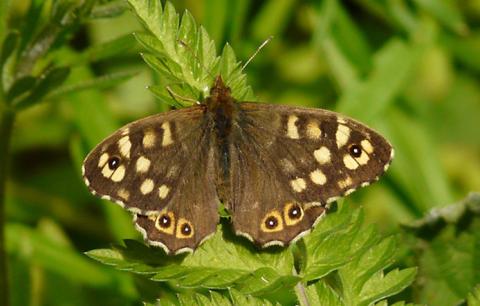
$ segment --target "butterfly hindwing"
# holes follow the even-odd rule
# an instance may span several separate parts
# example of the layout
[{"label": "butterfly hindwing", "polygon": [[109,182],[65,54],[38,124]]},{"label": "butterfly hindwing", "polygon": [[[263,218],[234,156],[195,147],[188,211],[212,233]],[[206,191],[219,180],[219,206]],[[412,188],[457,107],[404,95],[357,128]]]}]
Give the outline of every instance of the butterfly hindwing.
[{"label": "butterfly hindwing", "polygon": [[232,213],[232,221],[236,232],[263,246],[275,244],[284,245],[308,231],[325,211],[326,204],[376,180],[383,173],[390,163],[393,153],[392,148],[384,138],[369,128],[353,120],[325,110],[292,107],[259,103],[240,103],[240,112],[231,137],[231,167],[230,171],[231,187],[231,201],[228,206]]},{"label": "butterfly hindwing", "polygon": [[[103,198],[112,200],[136,214],[135,224],[149,243],[161,246],[172,252],[194,249],[205,237],[214,232],[218,221],[217,208],[218,202],[214,182],[215,171],[210,141],[211,127],[203,116],[204,110],[197,106],[152,116],[132,123],[124,127],[98,145],[87,157],[84,163],[84,178],[91,192]],[[212,222],[204,222],[204,218],[208,218]]]}]

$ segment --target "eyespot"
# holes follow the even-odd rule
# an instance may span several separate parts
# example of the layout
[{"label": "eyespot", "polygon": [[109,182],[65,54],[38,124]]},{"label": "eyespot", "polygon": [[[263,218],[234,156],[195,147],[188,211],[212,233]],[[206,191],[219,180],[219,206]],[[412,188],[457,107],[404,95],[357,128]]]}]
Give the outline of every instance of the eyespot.
[{"label": "eyespot", "polygon": [[354,144],[349,147],[349,153],[352,157],[357,158],[359,158],[362,154],[362,150],[360,146],[356,144]]},{"label": "eyespot", "polygon": [[171,218],[167,215],[161,215],[159,219],[159,226],[163,228],[169,228],[172,222],[171,223]]},{"label": "eyespot", "polygon": [[160,231],[164,233],[172,235],[174,231],[175,221],[175,217],[173,213],[174,212],[165,212],[157,216],[155,223],[155,227]]},{"label": "eyespot", "polygon": [[273,210],[268,213],[265,216],[262,220],[260,227],[263,232],[274,232],[281,231],[283,228],[283,220],[281,215],[277,210]]},{"label": "eyespot", "polygon": [[177,225],[176,236],[178,238],[185,239],[193,237],[194,233],[194,228],[191,222],[183,218],[180,218]]},{"label": "eyespot", "polygon": [[120,166],[120,162],[121,162],[120,158],[116,156],[113,156],[109,158],[108,162],[108,166],[111,171],[115,170]]},{"label": "eyespot", "polygon": [[266,228],[271,230],[276,228],[278,226],[278,222],[279,223],[277,218],[273,216],[269,216],[265,221],[265,226]]},{"label": "eyespot", "polygon": [[290,219],[299,219],[301,216],[302,212],[300,207],[295,205],[291,207],[288,212],[288,217],[289,215]]},{"label": "eyespot", "polygon": [[303,218],[303,209],[297,204],[289,203],[285,205],[284,211],[284,215],[285,221],[288,226],[294,225],[301,221]]},{"label": "eyespot", "polygon": [[181,227],[181,233],[186,236],[189,236],[191,234],[192,230],[189,224],[188,223],[184,223]]}]

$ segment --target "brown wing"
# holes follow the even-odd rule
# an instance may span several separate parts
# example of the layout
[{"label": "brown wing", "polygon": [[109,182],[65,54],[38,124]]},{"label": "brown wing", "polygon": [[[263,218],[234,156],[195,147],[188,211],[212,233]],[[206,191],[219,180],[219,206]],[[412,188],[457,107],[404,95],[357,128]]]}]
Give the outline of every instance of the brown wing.
[{"label": "brown wing", "polygon": [[214,183],[214,159],[210,143],[211,124],[204,118],[204,110],[202,105],[156,115],[128,124],[99,144],[85,159],[83,168],[85,182],[92,193],[106,199],[111,200],[137,215],[135,219],[137,228],[149,243],[163,247],[166,251],[177,253],[194,249],[210,234],[215,231],[218,220],[217,208],[218,200]]},{"label": "brown wing", "polygon": [[232,214],[232,220],[235,231],[262,246],[283,245],[309,231],[318,219],[325,213],[326,205],[334,200],[374,181],[386,170],[393,156],[393,149],[384,138],[364,125],[335,113],[323,110],[256,103],[240,103],[240,110],[233,127],[230,150],[231,159],[230,180],[230,202],[226,205]]}]

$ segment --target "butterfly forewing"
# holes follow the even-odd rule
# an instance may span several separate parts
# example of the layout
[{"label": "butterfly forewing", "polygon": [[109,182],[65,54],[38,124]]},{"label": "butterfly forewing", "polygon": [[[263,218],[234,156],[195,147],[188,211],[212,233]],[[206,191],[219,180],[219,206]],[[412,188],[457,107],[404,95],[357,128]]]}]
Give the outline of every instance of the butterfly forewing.
[{"label": "butterfly forewing", "polygon": [[275,244],[283,245],[309,230],[318,218],[324,214],[326,204],[375,180],[383,173],[390,163],[393,152],[391,147],[386,140],[374,131],[355,121],[329,111],[258,103],[242,103],[232,136],[230,149],[231,161],[230,177],[231,181],[231,201],[228,206],[232,213],[232,219],[236,232],[264,246]]},{"label": "butterfly forewing", "polygon": [[[134,122],[124,127],[98,145],[87,157],[84,163],[84,178],[91,192],[100,196],[114,201],[137,215],[136,220],[137,227],[151,244],[159,245],[172,252],[194,249],[206,236],[215,231],[218,220],[217,209],[218,202],[214,181],[215,169],[213,154],[210,144],[211,125],[204,117],[204,108],[200,106],[168,112]],[[203,222],[204,217],[208,217],[211,222]]]}]

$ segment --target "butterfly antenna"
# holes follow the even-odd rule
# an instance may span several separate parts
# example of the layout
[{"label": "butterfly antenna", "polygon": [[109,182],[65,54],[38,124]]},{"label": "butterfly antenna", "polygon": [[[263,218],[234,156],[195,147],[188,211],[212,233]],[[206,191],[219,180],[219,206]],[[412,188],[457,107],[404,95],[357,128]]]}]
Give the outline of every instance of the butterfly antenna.
[{"label": "butterfly antenna", "polygon": [[256,56],[273,38],[273,36],[269,36],[256,50],[242,66],[240,71],[243,72],[243,71]]},{"label": "butterfly antenna", "polygon": [[189,50],[192,55],[202,67],[212,79],[215,79],[215,77],[200,60],[199,58],[192,48],[187,43],[182,40],[178,40],[179,43],[188,50]]}]

